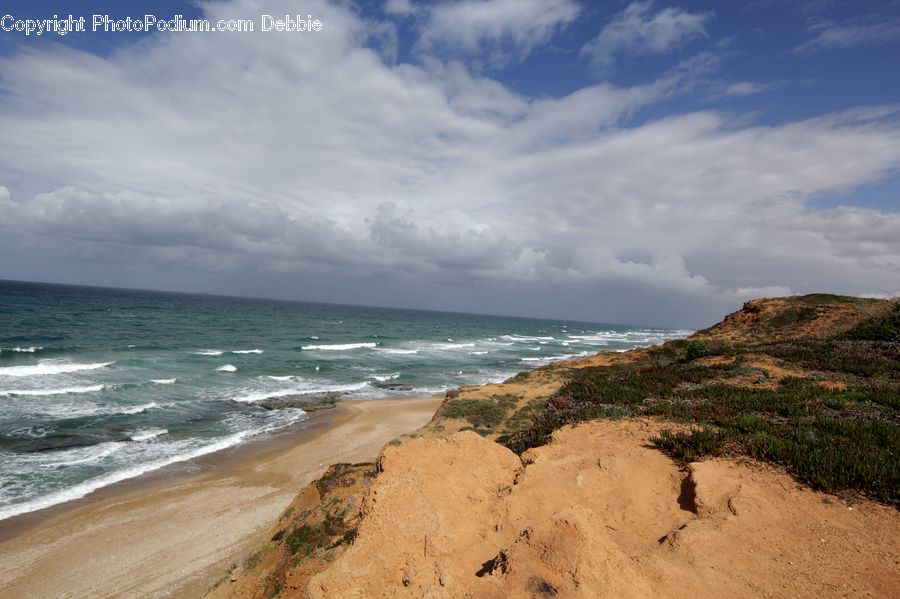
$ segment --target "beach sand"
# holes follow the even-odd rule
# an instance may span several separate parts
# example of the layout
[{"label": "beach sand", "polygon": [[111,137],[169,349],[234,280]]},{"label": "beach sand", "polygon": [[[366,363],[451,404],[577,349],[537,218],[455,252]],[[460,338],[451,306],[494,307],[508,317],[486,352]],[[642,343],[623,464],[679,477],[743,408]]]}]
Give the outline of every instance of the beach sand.
[{"label": "beach sand", "polygon": [[231,563],[238,563],[299,491],[333,463],[374,460],[385,443],[428,422],[443,399],[439,397],[343,402],[331,413],[314,413],[306,426],[291,434],[193,462],[194,473],[182,467],[109,487],[81,501],[55,508],[47,513],[0,523],[0,585],[4,599],[32,597],[200,597]]}]

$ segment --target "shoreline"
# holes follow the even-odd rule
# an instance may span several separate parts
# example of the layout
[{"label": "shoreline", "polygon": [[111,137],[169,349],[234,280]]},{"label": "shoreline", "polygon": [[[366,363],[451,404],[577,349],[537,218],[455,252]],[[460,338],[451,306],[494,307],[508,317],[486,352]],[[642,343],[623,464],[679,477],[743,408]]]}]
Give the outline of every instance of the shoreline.
[{"label": "shoreline", "polygon": [[[274,435],[175,464],[104,487],[79,499],[0,521],[0,576],[8,596],[100,596],[134,593],[156,596],[199,595],[233,561],[239,561],[247,544],[274,521],[291,499],[333,463],[373,460],[384,445],[400,434],[411,432],[429,421],[444,397],[440,395],[428,397],[340,402],[334,410],[310,413],[310,418]],[[90,568],[91,580],[85,580],[83,569]]]},{"label": "shoreline", "polygon": [[0,520],[0,551],[4,542],[13,539],[21,533],[80,508],[85,508],[102,501],[120,499],[136,493],[152,492],[166,486],[173,486],[192,478],[215,474],[219,469],[236,465],[272,452],[277,452],[301,443],[312,441],[320,429],[336,424],[333,420],[338,410],[326,410],[308,413],[308,418],[292,424],[269,435],[249,439],[241,443],[192,458],[189,458],[106,485],[77,498]]}]

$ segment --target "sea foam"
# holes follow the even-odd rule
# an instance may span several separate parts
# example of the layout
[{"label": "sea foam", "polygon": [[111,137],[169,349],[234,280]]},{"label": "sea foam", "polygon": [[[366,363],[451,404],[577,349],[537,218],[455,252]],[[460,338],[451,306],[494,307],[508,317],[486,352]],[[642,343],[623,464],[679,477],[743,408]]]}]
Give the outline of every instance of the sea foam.
[{"label": "sea foam", "polygon": [[154,408],[160,406],[155,402],[150,402],[134,406],[128,407],[114,411],[113,413],[124,414],[136,414],[141,413],[149,409]]},{"label": "sea foam", "polygon": [[322,345],[310,345],[301,347],[302,350],[340,351],[359,349],[369,349],[376,348],[377,344],[373,342],[369,342],[365,343],[338,344]]},{"label": "sea foam", "polygon": [[172,464],[192,459],[240,444],[252,431],[243,431],[221,439],[216,442],[193,449],[184,453],[146,462],[130,467],[86,480],[76,485],[50,493],[38,498],[0,508],[0,521],[21,514],[43,509],[69,501],[79,499],[99,489],[164,467]]},{"label": "sea foam", "polygon": [[16,377],[37,376],[54,375],[102,368],[112,364],[115,362],[93,363],[75,363],[53,362],[46,361],[34,365],[6,367],[0,369],[0,376]]},{"label": "sea foam", "polygon": [[373,378],[380,382],[384,382],[397,379],[401,376],[399,372],[394,373],[381,375],[374,375]]},{"label": "sea foam", "polygon": [[132,441],[139,442],[148,441],[168,433],[168,430],[164,428],[151,428],[147,429],[142,429],[128,433]]},{"label": "sea foam", "polygon": [[68,394],[90,393],[100,391],[104,389],[104,385],[99,384],[89,386],[73,387],[38,389],[24,389],[0,390],[0,396],[9,396],[13,395],[20,396],[46,396]]},{"label": "sea foam", "polygon": [[345,393],[362,390],[370,385],[367,381],[361,383],[341,384],[286,388],[269,391],[256,391],[247,393],[231,398],[235,401],[243,403],[253,403],[270,399],[294,395],[313,395],[331,393]]}]

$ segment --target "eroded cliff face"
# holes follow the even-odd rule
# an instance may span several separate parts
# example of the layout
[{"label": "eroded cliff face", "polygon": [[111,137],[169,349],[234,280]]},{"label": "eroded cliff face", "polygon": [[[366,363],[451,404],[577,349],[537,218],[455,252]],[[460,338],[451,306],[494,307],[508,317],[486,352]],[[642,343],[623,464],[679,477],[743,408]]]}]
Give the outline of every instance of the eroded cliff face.
[{"label": "eroded cliff face", "polygon": [[[258,563],[238,569],[213,592],[218,597],[695,597],[699,596],[894,597],[900,585],[900,511],[853,494],[850,502],[810,490],[780,469],[739,455],[677,463],[652,444],[661,431],[693,431],[699,424],[674,424],[671,415],[644,416],[685,401],[682,419],[702,400],[716,413],[718,403],[697,390],[713,389],[792,401],[808,417],[885,423],[896,433],[897,411],[889,396],[900,384],[889,364],[897,364],[897,343],[829,341],[862,322],[897,310],[895,304],[835,296],[807,296],[752,301],[717,325],[693,336],[689,342],[559,363],[518,376],[503,384],[451,391],[429,425],[386,446],[376,464],[334,469],[305,491],[257,549]],[[616,404],[602,394],[621,385],[633,385],[639,375],[662,385],[636,404]],[[840,360],[819,360],[816,353],[790,360],[765,343],[822,338],[810,347],[836,352]],[[525,435],[537,422],[553,434],[518,456],[500,443]],[[755,407],[753,426],[784,426],[786,415]],[[576,393],[600,393],[596,405]],[[310,531],[330,533],[310,538]]]},{"label": "eroded cliff face", "polygon": [[750,300],[743,305],[742,309],[726,316],[720,323],[696,333],[692,338],[705,341],[740,343],[760,343],[808,337],[825,337],[846,331],[864,320],[880,316],[891,309],[891,304],[887,301],[826,294],[809,294],[811,295]]},{"label": "eroded cliff face", "polygon": [[899,536],[883,531],[900,531],[896,510],[871,503],[851,510],[844,504],[828,503],[825,496],[799,487],[789,477],[759,465],[717,459],[694,464],[683,470],[647,443],[660,423],[645,421],[594,421],[557,431],[550,445],[528,451],[522,460],[506,449],[471,432],[458,432],[445,439],[418,439],[383,451],[379,473],[368,493],[357,538],[345,553],[307,583],[306,597],[557,597],[738,596],[891,596],[897,589],[896,559],[900,554]]}]

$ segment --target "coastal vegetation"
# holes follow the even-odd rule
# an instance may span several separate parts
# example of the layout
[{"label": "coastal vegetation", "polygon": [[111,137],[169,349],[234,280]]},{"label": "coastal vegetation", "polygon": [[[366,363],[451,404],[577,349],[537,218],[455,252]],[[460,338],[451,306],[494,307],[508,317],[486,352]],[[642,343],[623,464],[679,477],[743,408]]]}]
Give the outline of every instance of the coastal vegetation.
[{"label": "coastal vegetation", "polygon": [[[640,358],[627,363],[580,368],[548,401],[546,407],[532,418],[530,425],[504,441],[516,453],[547,443],[551,434],[562,426],[596,418],[652,417],[682,425],[680,430],[666,430],[652,440],[656,446],[684,463],[712,456],[745,455],[779,465],[810,487],[827,492],[860,492],[885,503],[900,505],[900,342],[900,306],[895,304],[887,313],[865,320],[849,330],[776,342],[730,343],[719,339],[676,341],[652,349]],[[851,304],[855,299],[836,296],[813,296],[811,301],[799,301],[773,319],[784,326],[809,320],[810,304]]]},{"label": "coastal vegetation", "polygon": [[520,398],[510,394],[492,395],[486,399],[452,399],[443,405],[440,412],[442,416],[446,418],[466,420],[471,426],[463,428],[477,432],[482,435],[487,434],[503,422],[517,403]]}]

